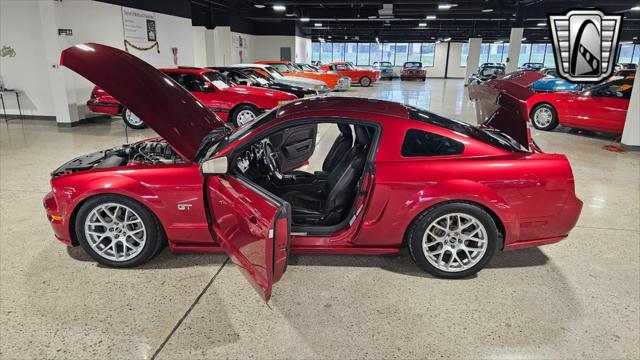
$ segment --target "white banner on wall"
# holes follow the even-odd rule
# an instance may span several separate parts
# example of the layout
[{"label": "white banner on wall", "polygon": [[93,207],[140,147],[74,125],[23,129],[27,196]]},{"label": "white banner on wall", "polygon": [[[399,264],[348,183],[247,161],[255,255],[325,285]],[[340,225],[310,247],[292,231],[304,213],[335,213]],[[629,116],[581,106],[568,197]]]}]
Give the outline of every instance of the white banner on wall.
[{"label": "white banner on wall", "polygon": [[156,42],[157,40],[156,18],[155,13],[141,10],[124,7],[122,7],[122,15],[124,35],[125,40],[132,42]]}]

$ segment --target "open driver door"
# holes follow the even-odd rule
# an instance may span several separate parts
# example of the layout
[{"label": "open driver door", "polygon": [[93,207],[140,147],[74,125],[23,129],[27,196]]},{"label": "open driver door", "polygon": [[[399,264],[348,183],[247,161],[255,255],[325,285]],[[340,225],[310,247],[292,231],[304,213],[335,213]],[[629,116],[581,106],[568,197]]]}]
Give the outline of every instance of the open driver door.
[{"label": "open driver door", "polygon": [[262,189],[239,177],[227,174],[227,157],[220,157],[204,161],[201,166],[202,173],[205,178],[204,187],[210,230],[215,238],[234,263],[239,266],[244,275],[267,303],[272,293],[272,285],[279,281],[286,269],[290,245],[290,236],[291,212],[289,204]]}]

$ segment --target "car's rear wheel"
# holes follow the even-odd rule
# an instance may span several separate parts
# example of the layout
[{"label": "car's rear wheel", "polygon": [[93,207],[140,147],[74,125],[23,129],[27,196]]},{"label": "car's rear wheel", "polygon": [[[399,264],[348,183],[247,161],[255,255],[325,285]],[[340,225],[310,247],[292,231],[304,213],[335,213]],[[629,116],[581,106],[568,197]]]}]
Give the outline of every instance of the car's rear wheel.
[{"label": "car's rear wheel", "polygon": [[122,115],[123,120],[128,127],[135,129],[144,129],[146,126],[142,120],[136,115],[128,109],[127,108],[123,108]]},{"label": "car's rear wheel", "polygon": [[235,127],[239,127],[253,120],[260,113],[258,109],[253,106],[245,104],[246,105],[241,105],[235,109],[231,116],[231,121]]},{"label": "car's rear wheel", "polygon": [[364,76],[359,80],[359,84],[363,87],[367,87],[371,85],[371,79],[369,77],[365,76]]},{"label": "car's rear wheel", "polygon": [[450,202],[429,209],[420,215],[412,224],[407,234],[408,246],[412,257],[416,264],[427,272],[437,277],[454,279],[468,277],[478,272],[488,263],[495,253],[499,239],[497,227],[490,214],[480,207],[470,203],[462,202]]},{"label": "car's rear wheel", "polygon": [[81,206],[76,217],[75,228],[77,239],[84,250],[94,259],[101,264],[111,267],[131,267],[140,265],[151,259],[162,247],[166,241],[165,235],[156,217],[145,207],[139,203],[129,198],[117,195],[102,195],[90,199]]},{"label": "car's rear wheel", "polygon": [[548,104],[537,104],[531,113],[531,118],[533,126],[537,129],[546,131],[550,131],[556,128],[559,123],[557,113],[554,107]]}]

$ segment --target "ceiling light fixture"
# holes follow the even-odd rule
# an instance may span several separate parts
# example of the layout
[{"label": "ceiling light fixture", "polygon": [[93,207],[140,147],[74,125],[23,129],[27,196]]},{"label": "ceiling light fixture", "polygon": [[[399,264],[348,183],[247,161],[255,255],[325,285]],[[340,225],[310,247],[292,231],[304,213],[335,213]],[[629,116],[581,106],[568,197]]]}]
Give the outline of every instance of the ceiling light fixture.
[{"label": "ceiling light fixture", "polygon": [[438,7],[439,10],[448,10],[453,7],[457,6],[457,4],[439,4]]},{"label": "ceiling light fixture", "polygon": [[445,38],[443,41],[448,42],[452,40],[452,38],[450,37]]},{"label": "ceiling light fixture", "polygon": [[550,38],[547,36],[545,36],[544,39],[547,40]]},{"label": "ceiling light fixture", "polygon": [[636,6],[635,6],[630,9],[630,10],[635,11],[640,11],[640,5]]},{"label": "ceiling light fixture", "polygon": [[286,5],[276,4],[272,6],[272,9],[275,11],[277,11],[281,12],[286,10]]},{"label": "ceiling light fixture", "polygon": [[501,40],[497,40],[492,43],[497,44],[501,44],[505,42]]},{"label": "ceiling light fixture", "polygon": [[325,39],[321,37],[320,37],[317,39],[321,42],[325,42]]},{"label": "ceiling light fixture", "polygon": [[536,26],[541,27],[546,26],[546,23],[545,22],[541,22],[536,24],[538,25]]},{"label": "ceiling light fixture", "polygon": [[484,13],[489,13],[494,11],[494,9],[490,8],[485,8],[487,9],[480,10]]},{"label": "ceiling light fixture", "polygon": [[428,20],[432,20],[437,18],[437,16],[435,15],[427,15],[426,18]]},{"label": "ceiling light fixture", "polygon": [[254,7],[261,9],[266,7],[266,5],[262,4],[254,4]]},{"label": "ceiling light fixture", "polygon": [[426,27],[427,25],[427,23],[423,22],[424,23],[419,23],[418,26],[422,27]]},{"label": "ceiling light fixture", "polygon": [[308,18],[304,17],[299,19],[301,20],[299,21],[304,22],[308,22],[311,20]]},{"label": "ceiling light fixture", "polygon": [[433,36],[429,38],[433,40],[437,38]]},{"label": "ceiling light fixture", "polygon": [[369,19],[374,19],[378,17],[374,15],[373,15],[372,16],[368,16]]},{"label": "ceiling light fixture", "polygon": [[313,24],[315,25],[313,26],[317,27],[321,27],[322,25],[322,23],[317,22]]},{"label": "ceiling light fixture", "polygon": [[380,39],[378,39],[377,35],[376,37],[376,41],[379,45],[380,43]]},{"label": "ceiling light fixture", "polygon": [[528,38],[524,37],[523,36],[522,41],[526,41],[527,39]]},{"label": "ceiling light fixture", "polygon": [[638,36],[634,36],[633,39],[633,40],[637,40],[638,38]]},{"label": "ceiling light fixture", "polygon": [[434,43],[438,44],[441,43],[441,42],[442,41],[438,40]]}]

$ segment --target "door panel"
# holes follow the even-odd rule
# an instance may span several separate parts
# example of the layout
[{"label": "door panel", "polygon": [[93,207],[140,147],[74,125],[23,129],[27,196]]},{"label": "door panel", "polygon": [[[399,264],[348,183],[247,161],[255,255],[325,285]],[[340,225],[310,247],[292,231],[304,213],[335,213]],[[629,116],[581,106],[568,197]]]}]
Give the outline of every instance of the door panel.
[{"label": "door panel", "polygon": [[278,154],[278,158],[282,171],[285,173],[302,165],[311,157],[315,150],[317,131],[317,124],[307,124],[285,129],[270,136],[269,139]]},{"label": "door panel", "polygon": [[290,205],[275,197],[261,189],[243,180],[226,175],[224,176],[211,176],[206,179],[207,205],[211,216],[210,227],[213,234],[222,247],[265,301],[270,299],[272,291],[272,285],[280,279],[286,268],[290,243]]}]

